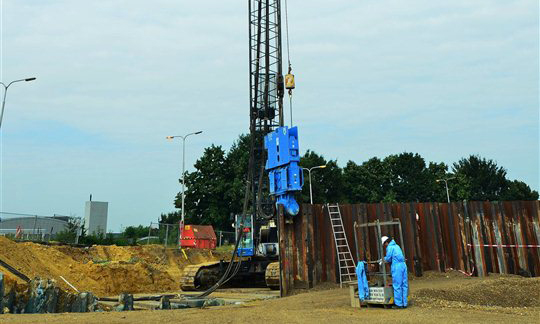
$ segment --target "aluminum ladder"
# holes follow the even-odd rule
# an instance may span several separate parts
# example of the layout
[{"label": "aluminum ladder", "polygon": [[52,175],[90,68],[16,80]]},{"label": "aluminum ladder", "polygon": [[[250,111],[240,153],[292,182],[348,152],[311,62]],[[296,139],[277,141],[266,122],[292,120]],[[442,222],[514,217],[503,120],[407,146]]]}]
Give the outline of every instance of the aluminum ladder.
[{"label": "aluminum ladder", "polygon": [[337,203],[335,205],[327,204],[328,212],[333,233],[337,256],[338,257],[339,273],[340,287],[342,287],[343,283],[354,282],[357,280],[356,273],[356,269],[344,228],[339,206]]}]

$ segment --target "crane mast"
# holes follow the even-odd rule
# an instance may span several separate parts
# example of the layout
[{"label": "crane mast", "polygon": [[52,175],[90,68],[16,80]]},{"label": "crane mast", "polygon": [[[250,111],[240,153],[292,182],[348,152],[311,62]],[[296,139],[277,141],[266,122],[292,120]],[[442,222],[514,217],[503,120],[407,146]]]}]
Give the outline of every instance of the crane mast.
[{"label": "crane mast", "polygon": [[269,219],[275,212],[275,203],[273,198],[268,195],[268,180],[265,174],[266,153],[264,147],[264,137],[278,127],[283,126],[284,122],[283,111],[283,101],[284,89],[282,69],[281,5],[281,0],[248,0],[249,16],[249,48],[250,82],[250,124],[251,146],[250,159],[248,175],[251,190],[250,205],[255,219],[264,216]]},{"label": "crane mast", "polygon": [[187,266],[180,281],[183,290],[208,289],[198,297],[205,297],[224,284],[236,282],[249,282],[256,284],[262,281],[272,289],[280,289],[280,279],[279,246],[277,221],[272,223],[271,218],[277,218],[276,206],[280,205],[289,217],[293,217],[299,213],[299,207],[294,195],[301,190],[303,182],[302,169],[299,165],[298,129],[291,123],[291,127],[284,126],[283,99],[285,88],[289,91],[289,96],[294,86],[294,76],[289,72],[284,79],[282,71],[281,0],[248,0],[249,22],[250,134],[250,152],[246,187],[242,215],[237,215],[234,223],[236,231],[236,242],[230,261],[222,260],[218,262]]}]

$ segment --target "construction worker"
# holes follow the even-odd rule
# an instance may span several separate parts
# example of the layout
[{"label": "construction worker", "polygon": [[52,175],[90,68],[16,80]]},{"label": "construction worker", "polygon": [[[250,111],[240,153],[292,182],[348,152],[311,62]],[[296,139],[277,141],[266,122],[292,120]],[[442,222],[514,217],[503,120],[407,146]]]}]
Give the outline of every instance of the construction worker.
[{"label": "construction worker", "polygon": [[405,258],[401,249],[399,246],[391,237],[383,236],[381,240],[384,248],[386,251],[386,256],[384,257],[384,261],[391,264],[392,283],[394,292],[394,302],[397,308],[406,308],[407,306],[408,287],[407,266],[405,262]]}]

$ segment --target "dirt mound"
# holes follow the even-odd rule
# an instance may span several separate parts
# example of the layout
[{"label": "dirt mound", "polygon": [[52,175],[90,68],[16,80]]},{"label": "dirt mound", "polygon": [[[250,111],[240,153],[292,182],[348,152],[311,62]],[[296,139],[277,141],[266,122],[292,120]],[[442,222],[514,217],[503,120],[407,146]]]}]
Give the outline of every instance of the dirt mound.
[{"label": "dirt mound", "polygon": [[133,253],[130,252],[128,247],[121,247],[113,245],[111,246],[92,246],[89,250],[90,255],[92,256],[94,261],[98,261],[102,260],[109,261],[131,261],[134,257]]},{"label": "dirt mound", "polygon": [[491,280],[478,281],[460,285],[454,288],[444,289],[440,289],[426,288],[417,290],[414,294],[414,298],[419,300],[428,299],[435,301],[444,301],[464,303],[468,305],[487,306],[510,307],[534,307],[540,305],[540,278],[499,277]]},{"label": "dirt mound", "polygon": [[[68,246],[42,245],[33,243],[18,243],[0,236],[0,259],[7,263],[30,278],[38,277],[55,279],[61,287],[68,291],[73,290],[59,277],[62,276],[81,291],[89,291],[99,296],[114,295],[124,292],[135,293],[149,292],[147,293],[174,291],[179,289],[178,282],[183,269],[186,265],[199,263],[218,259],[222,256],[206,250],[191,250],[183,252],[175,249],[165,250],[162,246],[152,245],[123,247],[115,246],[95,246],[84,248],[79,248]],[[0,271],[6,274],[10,281],[22,283],[21,279],[15,277],[6,269],[0,267]]]}]

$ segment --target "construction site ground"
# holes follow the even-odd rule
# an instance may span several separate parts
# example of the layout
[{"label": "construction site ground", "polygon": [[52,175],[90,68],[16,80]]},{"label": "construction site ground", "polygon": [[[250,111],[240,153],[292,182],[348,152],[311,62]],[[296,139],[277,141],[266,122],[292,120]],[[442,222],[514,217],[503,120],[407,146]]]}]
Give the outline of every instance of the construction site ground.
[{"label": "construction site ground", "polygon": [[[394,321],[408,323],[483,323],[487,322],[528,323],[538,323],[540,318],[540,278],[525,278],[517,276],[501,276],[493,274],[484,278],[469,277],[457,271],[451,271],[446,273],[426,272],[422,278],[410,278],[411,306],[404,310],[385,309],[380,307],[354,308],[350,307],[349,290],[330,283],[322,284],[309,291],[299,290],[295,295],[284,298],[276,298],[276,292],[265,289],[226,289],[218,291],[216,297],[238,302],[225,306],[217,306],[200,309],[156,310],[142,310],[123,312],[67,313],[59,314],[0,314],[1,323],[156,323],[160,322],[197,323],[251,323],[256,322],[279,323],[352,323],[361,321],[378,322]],[[38,276],[55,279],[63,289],[70,289],[58,276],[62,275],[80,290],[92,291],[98,296],[114,296],[122,292],[129,292],[137,294],[178,293],[177,283],[182,269],[185,265],[217,259],[226,255],[194,250],[184,253],[173,250],[164,250],[161,246],[111,247],[98,246],[87,248],[41,245],[30,243],[16,243],[0,237],[0,258],[29,277]],[[8,285],[23,284],[4,269],[0,269],[8,277]]]}]

